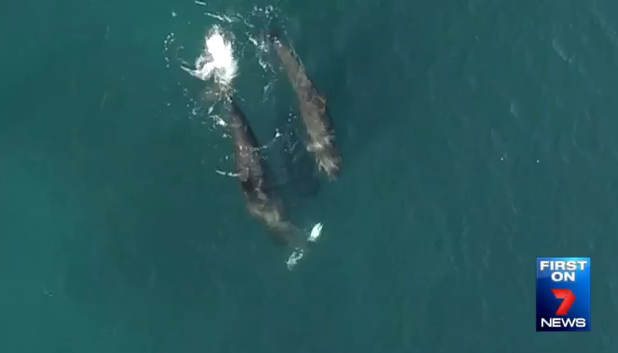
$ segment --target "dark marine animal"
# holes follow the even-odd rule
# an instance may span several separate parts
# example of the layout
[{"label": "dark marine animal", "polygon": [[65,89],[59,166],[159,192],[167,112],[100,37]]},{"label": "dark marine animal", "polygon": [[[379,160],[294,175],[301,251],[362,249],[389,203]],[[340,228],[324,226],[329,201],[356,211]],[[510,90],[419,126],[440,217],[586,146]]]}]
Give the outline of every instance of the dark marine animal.
[{"label": "dark marine animal", "polygon": [[285,69],[298,99],[300,115],[306,129],[307,135],[306,146],[307,150],[313,153],[319,170],[324,172],[331,181],[339,178],[341,166],[341,154],[335,143],[334,127],[328,113],[326,97],[320,93],[308,77],[304,66],[295,51],[284,44],[275,32],[271,31],[268,36],[271,43],[274,47]]},{"label": "dark marine animal", "polygon": [[281,202],[275,197],[272,186],[267,174],[267,168],[260,154],[260,146],[244,114],[233,96],[228,96],[226,105],[229,110],[229,125],[235,148],[235,160],[237,172],[241,187],[246,200],[246,204],[250,214],[266,225],[273,240],[278,244],[301,249],[305,249],[306,237],[303,231],[298,228],[284,218]]}]

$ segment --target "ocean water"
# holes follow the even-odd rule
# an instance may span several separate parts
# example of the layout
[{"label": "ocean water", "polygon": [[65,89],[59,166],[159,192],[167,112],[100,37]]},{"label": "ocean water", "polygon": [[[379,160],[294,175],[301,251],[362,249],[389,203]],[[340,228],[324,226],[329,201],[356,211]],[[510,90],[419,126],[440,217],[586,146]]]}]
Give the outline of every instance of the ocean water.
[{"label": "ocean water", "polygon": [[[618,247],[618,4],[611,1],[517,1],[289,1],[94,1],[10,2],[0,6],[3,47],[0,90],[0,352],[12,353],[383,352],[615,352],[618,348],[618,268],[615,257]],[[233,35],[239,59],[238,96],[260,140],[269,145],[267,158],[282,181],[282,192],[294,222],[305,228],[322,221],[323,235],[310,254],[291,272],[286,269],[284,254],[269,241],[260,225],[247,214],[237,181],[215,171],[233,171],[231,142],[200,107],[198,99],[206,84],[180,69],[181,60],[190,62],[199,54],[206,31],[217,23]],[[251,44],[276,15],[317,85],[326,93],[344,160],[341,180],[330,184],[316,174],[311,161],[296,148],[292,159],[284,150],[294,144],[295,104],[293,95],[272,56]],[[592,333],[535,333],[535,256],[590,256],[592,260]],[[270,142],[278,128],[285,136]]]}]

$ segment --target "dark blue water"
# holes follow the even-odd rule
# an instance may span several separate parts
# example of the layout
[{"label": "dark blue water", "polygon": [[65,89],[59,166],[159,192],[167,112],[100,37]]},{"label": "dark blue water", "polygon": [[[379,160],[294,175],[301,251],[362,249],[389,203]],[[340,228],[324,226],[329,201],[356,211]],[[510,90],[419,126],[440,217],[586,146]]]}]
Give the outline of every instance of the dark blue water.
[{"label": "dark blue water", "polygon": [[[617,351],[618,271],[616,264],[618,221],[618,4],[610,1],[372,1],[274,2],[216,1],[203,6],[187,1],[134,2],[65,0],[53,2],[16,2],[0,5],[3,46],[0,92],[0,351],[9,353],[262,352],[613,352]],[[287,114],[298,111],[284,76],[278,75],[276,89],[265,95],[262,87],[277,75],[263,72],[247,36],[257,36],[271,18],[258,10],[273,4],[314,81],[327,94],[344,158],[342,179],[332,184],[316,178],[306,160],[289,167],[297,172],[288,176],[279,141],[268,152],[276,172],[289,182],[284,192],[293,220],[302,227],[324,222],[323,238],[293,273],[286,270],[283,253],[267,240],[263,228],[248,215],[236,180],[216,174],[214,169],[232,170],[231,143],[203,115],[192,113],[204,84],[181,71],[175,57],[194,60],[206,30],[218,21],[203,12],[243,16],[226,28],[235,34],[241,73],[236,82],[243,107],[261,141],[268,142],[276,128],[287,128]],[[590,256],[592,260],[592,333],[535,333],[535,256]],[[164,41],[172,34],[175,43],[166,49]]]}]

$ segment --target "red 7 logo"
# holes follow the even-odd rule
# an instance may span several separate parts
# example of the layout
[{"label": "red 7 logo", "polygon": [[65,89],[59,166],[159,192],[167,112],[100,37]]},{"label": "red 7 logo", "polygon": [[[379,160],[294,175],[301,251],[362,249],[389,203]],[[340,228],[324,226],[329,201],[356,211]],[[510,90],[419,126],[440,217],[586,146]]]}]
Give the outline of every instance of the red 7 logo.
[{"label": "red 7 logo", "polygon": [[572,306],[576,298],[573,294],[571,290],[567,289],[552,289],[554,296],[558,299],[563,299],[562,303],[557,310],[555,316],[567,316],[568,312]]}]

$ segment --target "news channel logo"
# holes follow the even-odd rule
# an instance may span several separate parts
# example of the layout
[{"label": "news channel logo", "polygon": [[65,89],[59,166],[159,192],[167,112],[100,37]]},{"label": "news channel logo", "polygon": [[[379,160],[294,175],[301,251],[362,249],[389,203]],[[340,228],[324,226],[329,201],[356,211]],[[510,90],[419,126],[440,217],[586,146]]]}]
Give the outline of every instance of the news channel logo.
[{"label": "news channel logo", "polygon": [[537,307],[536,312],[536,332],[559,331],[591,331],[590,310],[590,257],[538,257],[537,261],[536,294]]}]

